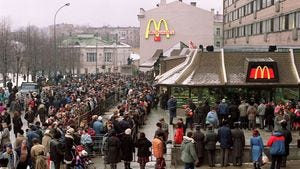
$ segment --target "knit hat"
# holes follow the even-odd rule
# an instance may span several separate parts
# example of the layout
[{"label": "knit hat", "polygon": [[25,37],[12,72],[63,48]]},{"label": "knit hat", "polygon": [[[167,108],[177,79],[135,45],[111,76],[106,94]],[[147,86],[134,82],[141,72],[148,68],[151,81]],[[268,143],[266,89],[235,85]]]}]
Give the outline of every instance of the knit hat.
[{"label": "knit hat", "polygon": [[102,116],[99,116],[98,119],[98,121],[102,121],[103,117],[102,119]]},{"label": "knit hat", "polygon": [[129,128],[125,130],[125,134],[130,135],[131,133],[131,129]]},{"label": "knit hat", "polygon": [[67,134],[74,134],[74,132],[75,132],[73,128],[69,128],[67,131]]}]

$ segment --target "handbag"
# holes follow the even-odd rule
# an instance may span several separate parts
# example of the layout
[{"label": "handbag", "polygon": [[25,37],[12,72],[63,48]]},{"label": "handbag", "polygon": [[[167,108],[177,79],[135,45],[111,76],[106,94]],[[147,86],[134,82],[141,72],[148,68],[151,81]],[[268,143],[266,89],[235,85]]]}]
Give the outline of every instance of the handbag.
[{"label": "handbag", "polygon": [[263,151],[262,156],[262,164],[265,164],[269,162],[269,159],[265,153]]}]

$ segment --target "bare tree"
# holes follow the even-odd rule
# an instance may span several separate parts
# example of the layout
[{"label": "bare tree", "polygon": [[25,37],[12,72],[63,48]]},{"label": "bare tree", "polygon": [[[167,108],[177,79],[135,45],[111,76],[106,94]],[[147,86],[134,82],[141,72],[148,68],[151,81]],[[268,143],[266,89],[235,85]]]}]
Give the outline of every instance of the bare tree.
[{"label": "bare tree", "polygon": [[6,87],[7,78],[7,74],[9,70],[9,63],[11,59],[9,58],[11,53],[12,46],[11,41],[11,31],[9,22],[7,18],[3,18],[0,23],[0,61],[1,59],[0,66],[1,67],[0,69],[3,79],[3,86]]}]

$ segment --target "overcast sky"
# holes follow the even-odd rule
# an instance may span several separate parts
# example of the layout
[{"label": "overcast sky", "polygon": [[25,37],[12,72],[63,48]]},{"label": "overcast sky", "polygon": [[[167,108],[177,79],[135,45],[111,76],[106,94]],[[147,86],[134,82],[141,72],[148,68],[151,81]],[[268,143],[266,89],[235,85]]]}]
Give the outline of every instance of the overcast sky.
[{"label": "overcast sky", "polygon": [[[146,10],[154,8],[161,0],[0,0],[0,18],[7,17],[9,20],[13,29],[29,25],[35,25],[41,27],[52,25],[54,21],[54,15],[57,9],[66,3],[70,2],[71,5],[62,9],[57,16],[56,23],[66,23],[80,25],[101,26],[105,25],[116,26],[138,26],[137,14],[139,13],[139,9],[143,8]],[[213,8],[217,11],[222,11],[222,0],[182,0],[186,3],[193,1],[197,2],[197,6],[204,9],[209,10]],[[167,0],[168,3],[176,0]]]}]

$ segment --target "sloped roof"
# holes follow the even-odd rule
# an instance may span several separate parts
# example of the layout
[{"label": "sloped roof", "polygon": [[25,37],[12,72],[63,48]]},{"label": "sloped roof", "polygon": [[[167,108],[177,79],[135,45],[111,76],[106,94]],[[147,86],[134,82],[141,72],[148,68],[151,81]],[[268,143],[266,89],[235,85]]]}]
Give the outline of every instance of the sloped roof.
[{"label": "sloped roof", "polygon": [[[163,81],[158,78],[158,84],[167,84],[162,82],[167,80],[169,85],[205,86],[218,86],[222,85],[233,86],[262,86],[269,85],[284,86],[299,85],[298,78],[293,68],[293,64],[292,59],[289,53],[285,52],[240,52],[225,52],[224,57],[225,75],[223,74],[222,65],[222,53],[218,52],[201,52],[196,54],[189,64],[184,65],[188,67],[184,69],[177,69],[175,68],[163,74],[168,74],[170,78],[166,77]],[[279,82],[264,83],[266,82],[246,82],[246,79],[248,67],[245,60],[256,61],[272,61],[277,62]],[[295,63],[298,73],[300,73],[300,53],[295,53]],[[225,83],[224,77],[227,77],[227,82]],[[172,78],[176,75],[176,79]],[[181,64],[177,66],[180,67]],[[174,73],[172,75],[172,70]],[[175,69],[178,71],[174,71]]]},{"label": "sloped roof", "polygon": [[272,85],[270,84],[290,85],[297,84],[297,80],[292,72],[293,72],[291,59],[289,55],[289,53],[281,53],[277,52],[273,53],[267,52],[233,52],[229,53],[225,53],[224,59],[225,61],[226,73],[228,81],[227,85],[265,85],[266,83],[260,83],[246,82],[247,68],[245,68],[245,62],[246,58],[259,59],[261,59],[270,58],[276,62],[277,62],[278,69],[279,83],[268,83],[266,84]]},{"label": "sloped roof", "polygon": [[156,51],[152,57],[147,60],[141,65],[139,66],[142,67],[153,67],[155,63],[158,59],[163,53],[163,50],[161,49],[160,49],[156,50]]}]

